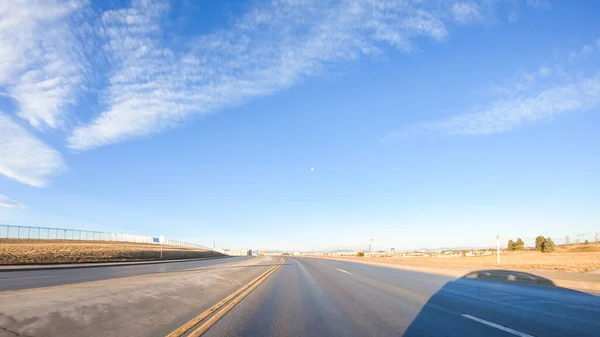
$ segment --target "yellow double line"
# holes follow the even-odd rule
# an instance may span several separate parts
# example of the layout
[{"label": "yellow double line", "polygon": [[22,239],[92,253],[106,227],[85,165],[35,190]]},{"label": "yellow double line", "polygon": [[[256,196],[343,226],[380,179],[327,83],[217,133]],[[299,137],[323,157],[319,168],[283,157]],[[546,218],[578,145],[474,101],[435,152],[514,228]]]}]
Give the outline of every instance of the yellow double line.
[{"label": "yellow double line", "polygon": [[[263,282],[283,264],[284,260],[282,257],[281,260],[274,266],[242,287],[232,294],[228,296],[202,313],[167,335],[167,337],[179,337],[187,334],[186,336],[195,337],[200,336],[204,333],[236,305]],[[203,323],[203,321],[208,317],[217,311],[218,309],[219,311]]]}]

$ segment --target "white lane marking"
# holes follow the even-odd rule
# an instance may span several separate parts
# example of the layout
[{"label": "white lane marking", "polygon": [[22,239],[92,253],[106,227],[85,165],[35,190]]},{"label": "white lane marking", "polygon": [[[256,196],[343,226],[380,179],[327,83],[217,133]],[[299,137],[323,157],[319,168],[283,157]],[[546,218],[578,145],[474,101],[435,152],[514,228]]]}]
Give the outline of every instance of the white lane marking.
[{"label": "white lane marking", "polygon": [[337,268],[336,269],[336,270],[347,274],[351,274],[353,273]]},{"label": "white lane marking", "polygon": [[47,278],[52,278],[56,276],[38,276],[36,277],[30,277],[12,278],[4,278],[0,279],[0,281],[20,280],[26,279],[30,279]]},{"label": "white lane marking", "polygon": [[478,322],[504,331],[522,337],[533,337],[533,336],[501,325],[484,320],[467,314],[462,314],[463,317],[473,320]]}]

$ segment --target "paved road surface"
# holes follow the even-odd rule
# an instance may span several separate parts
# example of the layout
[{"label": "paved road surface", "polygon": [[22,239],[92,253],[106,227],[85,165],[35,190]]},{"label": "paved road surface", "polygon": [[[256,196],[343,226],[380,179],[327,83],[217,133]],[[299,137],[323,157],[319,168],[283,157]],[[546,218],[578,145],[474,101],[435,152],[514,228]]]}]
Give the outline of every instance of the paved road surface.
[{"label": "paved road surface", "polygon": [[281,268],[208,331],[206,336],[406,336],[592,336],[600,336],[600,297],[556,287],[518,284],[475,279],[458,279],[428,274],[334,260],[306,258],[288,258]]},{"label": "paved road surface", "polygon": [[212,259],[195,261],[151,264],[124,266],[102,267],[70,269],[46,270],[22,271],[4,271],[0,272],[0,291],[16,290],[76,283],[103,280],[126,277],[185,270],[243,260],[249,257],[230,257],[228,258]]},{"label": "paved road surface", "polygon": [[[478,273],[476,279],[455,278],[350,262],[311,258],[285,258],[285,264],[206,332],[205,336],[458,336],[537,336],[600,336],[600,297],[557,287],[481,280],[492,277],[516,278],[525,282],[544,281],[513,273],[497,274]],[[198,315],[274,265],[280,258],[261,257],[177,263],[165,265],[119,267],[31,272],[1,283],[22,288],[132,275],[131,273],[158,273],[143,276],[56,287],[0,292],[0,336],[125,336],[129,337],[164,336]],[[161,273],[169,268],[192,271],[174,273]],[[45,279],[28,277],[53,276]]]},{"label": "paved road surface", "polygon": [[[101,337],[114,336],[133,337],[164,336],[209,308],[276,264],[281,259],[273,257],[258,257],[260,258],[225,259],[202,263],[203,266],[182,272],[164,272],[131,277],[116,278],[94,282],[67,284],[63,286],[35,288],[12,291],[0,291],[0,337],[30,336],[43,337]],[[96,273],[97,268],[72,270],[74,278],[78,274]],[[199,263],[191,264],[185,262],[184,267],[197,267]],[[209,262],[214,265],[206,266]]]}]

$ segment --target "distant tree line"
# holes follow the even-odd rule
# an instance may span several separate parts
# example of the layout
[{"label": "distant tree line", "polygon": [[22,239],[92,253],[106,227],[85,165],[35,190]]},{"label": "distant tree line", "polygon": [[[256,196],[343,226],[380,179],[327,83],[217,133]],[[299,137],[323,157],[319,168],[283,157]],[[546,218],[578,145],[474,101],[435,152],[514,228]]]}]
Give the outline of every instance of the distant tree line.
[{"label": "distant tree line", "polygon": [[[546,237],[539,235],[535,240],[535,250],[546,253],[549,252],[553,252],[555,249],[555,244],[550,237]],[[510,240],[508,242],[507,251],[520,251],[524,250],[524,241],[518,237],[516,241]]]},{"label": "distant tree line", "polygon": [[520,238],[518,238],[517,241],[509,240],[508,243],[507,250],[510,251],[515,251],[524,250],[524,241]]}]

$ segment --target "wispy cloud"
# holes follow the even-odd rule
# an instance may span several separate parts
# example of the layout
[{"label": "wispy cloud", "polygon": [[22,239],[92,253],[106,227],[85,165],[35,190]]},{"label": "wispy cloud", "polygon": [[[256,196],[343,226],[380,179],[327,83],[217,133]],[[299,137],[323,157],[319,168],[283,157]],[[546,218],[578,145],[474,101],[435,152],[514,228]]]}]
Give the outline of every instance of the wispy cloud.
[{"label": "wispy cloud", "polygon": [[[505,97],[480,108],[473,108],[466,112],[443,120],[418,124],[388,134],[386,138],[403,137],[418,134],[480,135],[510,131],[522,125],[551,120],[559,115],[570,112],[583,111],[593,108],[600,107],[600,68],[597,64],[591,68],[587,62],[585,67],[580,67],[576,64],[565,65],[562,61],[550,67],[544,66],[535,71],[521,74],[514,83],[502,89],[494,88],[494,90],[503,93]],[[583,49],[570,55],[577,57],[584,54],[596,53],[600,50]]]},{"label": "wispy cloud", "polygon": [[549,8],[550,6],[550,0],[527,0],[526,2],[528,6],[538,7]]},{"label": "wispy cloud", "polygon": [[473,2],[459,2],[456,7],[439,6],[434,2],[417,2],[374,0],[349,0],[339,1],[317,0],[274,0],[251,9],[230,27],[184,41],[185,48],[173,46],[163,40],[161,23],[169,9],[163,5],[157,7],[152,1],[134,1],[133,7],[108,11],[102,14],[99,30],[104,43],[103,50],[113,66],[108,75],[109,86],[102,92],[103,112],[86,124],[75,128],[68,139],[68,147],[84,150],[124,140],[133,137],[157,133],[187,119],[190,115],[215,112],[225,107],[239,104],[252,97],[268,95],[291,86],[338,64],[380,52],[385,44],[406,52],[418,49],[419,37],[442,41],[448,37],[450,25],[457,20],[466,23],[478,16],[478,8]]},{"label": "wispy cloud", "polygon": [[462,23],[466,23],[472,21],[480,19],[481,17],[480,9],[478,4],[474,2],[460,2],[454,3],[451,7],[451,12],[455,20]]},{"label": "wispy cloud", "polygon": [[25,0],[20,2],[8,1],[0,1],[0,74],[0,86],[5,86],[7,94],[15,98],[18,103],[18,115],[37,128],[56,128],[61,126],[65,115],[66,107],[75,102],[76,93],[83,80],[82,58],[76,34],[75,16],[84,5],[85,1],[72,0],[67,2],[55,0],[36,1]]},{"label": "wispy cloud", "polygon": [[[193,115],[213,113],[256,97],[270,95],[334,68],[364,57],[380,54],[391,47],[403,52],[419,51],[423,40],[448,41],[453,25],[485,20],[494,14],[494,8],[505,2],[495,0],[438,2],[434,1],[344,0],[286,0],[258,1],[229,26],[200,36],[165,38],[171,13],[170,2],[147,0],[132,0],[109,10],[100,10],[88,0],[23,0],[0,2],[0,96],[10,96],[16,103],[15,114],[43,134],[49,130],[66,132],[68,148],[85,150],[163,131],[186,121]],[[44,186],[51,176],[65,167],[61,154],[21,126],[16,118],[0,113],[0,174],[33,186]],[[91,92],[98,97],[82,106],[80,98]]]},{"label": "wispy cloud", "polygon": [[7,208],[25,208],[25,205],[21,203],[11,199],[1,194],[0,195],[0,207]]},{"label": "wispy cloud", "polygon": [[560,85],[544,91],[536,96],[516,98],[494,102],[489,106],[480,110],[453,117],[449,119],[433,123],[425,123],[414,129],[404,131],[410,133],[442,133],[454,135],[482,135],[509,131],[523,124],[549,120],[563,113],[583,110],[600,106],[600,74],[597,75],[578,82],[567,85]]},{"label": "wispy cloud", "polygon": [[46,185],[50,176],[65,168],[64,162],[60,153],[45,144],[15,122],[9,117],[0,112],[0,174],[16,180],[23,183],[37,187],[42,187]]}]

